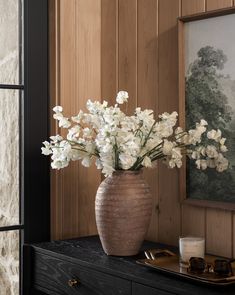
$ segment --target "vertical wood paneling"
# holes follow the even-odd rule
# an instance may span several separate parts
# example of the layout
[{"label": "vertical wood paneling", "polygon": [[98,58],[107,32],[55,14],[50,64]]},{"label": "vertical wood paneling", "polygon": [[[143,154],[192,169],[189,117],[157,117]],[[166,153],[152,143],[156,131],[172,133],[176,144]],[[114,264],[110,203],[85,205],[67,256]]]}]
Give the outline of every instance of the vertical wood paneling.
[{"label": "vertical wood paneling", "polygon": [[115,100],[118,89],[118,43],[117,45],[118,37],[117,23],[118,19],[118,0],[102,0],[101,5],[101,88],[102,98],[108,100],[110,104],[115,104]]},{"label": "vertical wood paneling", "polygon": [[206,227],[207,235],[207,252],[212,254],[219,255],[227,257],[231,257],[232,255],[232,217],[231,212],[223,211],[224,210],[207,209],[207,223]]},{"label": "vertical wood paneling", "polygon": [[[101,19],[101,0],[76,0],[76,53],[76,108],[74,104],[73,112],[75,110],[84,109],[88,98],[92,98],[98,100],[101,98]],[[88,169],[79,164],[77,164],[78,178],[74,183],[76,187],[78,210],[76,214],[77,216],[77,225],[79,235],[88,235],[96,233],[96,228],[94,206],[96,192],[101,180],[100,173],[94,165]]]},{"label": "vertical wood paneling", "polygon": [[[66,115],[71,115],[71,104],[73,103],[76,91],[75,86],[76,85],[75,74],[76,70],[74,60],[76,53],[75,34],[76,26],[75,5],[75,1],[73,0],[68,3],[66,0],[60,0],[60,59],[59,63],[60,71],[60,103],[64,108]],[[73,173],[73,168],[71,167],[57,172],[56,171],[58,184],[57,188],[58,202],[59,203],[58,212],[57,225],[59,228],[58,238],[61,238],[73,235],[74,229],[72,225],[76,217],[76,212],[72,209],[77,198],[75,190],[70,191],[71,181],[76,177],[76,173]],[[70,34],[67,34],[69,30]]]},{"label": "vertical wood paneling", "polygon": [[233,0],[206,0],[206,5],[207,11],[220,9],[229,7],[233,6]]},{"label": "vertical wood paneling", "polygon": [[[137,104],[143,108],[153,109],[156,112],[158,112],[158,40],[158,0],[138,0],[138,20],[137,18],[138,25],[138,42],[137,46],[138,58],[137,57],[138,73],[137,89],[138,91]],[[153,206],[151,222],[148,233],[147,238],[153,240],[157,240],[158,236],[158,185],[157,181],[158,179],[158,169],[146,169],[144,172],[144,176],[150,186],[153,197]]]},{"label": "vertical wood paneling", "polygon": [[207,0],[182,0],[182,16],[194,14],[205,11],[206,2],[205,1]]},{"label": "vertical wood paneling", "polygon": [[[58,20],[51,18],[50,21],[53,25],[50,32],[51,44],[50,52],[51,60],[51,89],[52,104],[61,104],[64,108],[65,114],[69,116],[84,107],[88,98],[98,99],[103,98],[114,104],[117,90],[127,90],[131,96],[127,112],[131,113],[137,104],[144,108],[153,108],[158,114],[166,111],[170,112],[178,109],[178,86],[177,17],[181,14],[186,15],[203,12],[206,8],[210,10],[228,7],[233,3],[229,0],[120,0],[51,0],[50,8],[57,13]],[[164,165],[159,165],[159,169],[145,172],[145,176],[151,187],[154,200],[153,215],[148,234],[149,239],[172,244],[178,244],[178,238],[180,234],[187,235],[206,236],[207,242],[207,251],[218,255],[231,256],[235,251],[235,235],[232,231],[235,227],[235,215],[227,211],[208,209],[183,205],[181,211],[180,198],[178,191],[178,171],[167,169]],[[100,176],[95,167],[88,169],[82,167],[75,161],[67,168],[52,174],[52,196],[51,200],[52,208],[52,239],[58,239],[96,233],[94,206],[95,193],[100,181]],[[53,123],[51,129],[53,134],[58,131]]]},{"label": "vertical wood paneling", "polygon": [[185,205],[183,205],[182,208],[182,235],[185,236],[192,236],[205,237],[205,209],[203,208]]},{"label": "vertical wood paneling", "polygon": [[[174,0],[160,0],[159,3],[159,60],[159,113],[166,112],[178,111],[178,64],[177,19],[179,15],[180,5],[180,1]],[[159,206],[160,210],[159,215],[159,241],[174,244],[178,244],[178,238],[180,234],[180,207],[178,191],[178,171],[175,169],[168,169],[163,165],[159,165]]]},{"label": "vertical wood paneling", "polygon": [[[132,113],[136,106],[137,100],[137,0],[119,0],[119,9],[118,16],[119,14],[118,29],[118,35],[119,69],[119,90],[125,90],[129,92],[128,113]],[[123,107],[126,108],[126,106]]]}]

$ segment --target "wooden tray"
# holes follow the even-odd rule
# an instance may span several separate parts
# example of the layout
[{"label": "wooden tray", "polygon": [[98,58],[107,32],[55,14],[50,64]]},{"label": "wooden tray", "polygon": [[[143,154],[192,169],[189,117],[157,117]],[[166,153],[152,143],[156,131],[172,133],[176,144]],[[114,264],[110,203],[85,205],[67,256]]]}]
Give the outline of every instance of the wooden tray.
[{"label": "wooden tray", "polygon": [[[137,263],[149,268],[156,270],[162,273],[168,274],[187,279],[193,281],[211,285],[221,286],[225,286],[235,284],[235,275],[225,276],[220,276],[214,273],[210,273],[194,274],[187,271],[187,266],[181,266],[179,262],[179,255],[174,254],[167,256],[151,257],[151,258],[147,255],[150,259],[141,259],[136,261]],[[213,263],[214,259],[222,258],[209,255],[205,255],[205,259],[207,263]],[[163,250],[154,250],[156,254],[156,252],[160,253]],[[233,274],[235,274],[235,269],[233,265],[232,266]],[[168,250],[165,251],[169,252]]]}]

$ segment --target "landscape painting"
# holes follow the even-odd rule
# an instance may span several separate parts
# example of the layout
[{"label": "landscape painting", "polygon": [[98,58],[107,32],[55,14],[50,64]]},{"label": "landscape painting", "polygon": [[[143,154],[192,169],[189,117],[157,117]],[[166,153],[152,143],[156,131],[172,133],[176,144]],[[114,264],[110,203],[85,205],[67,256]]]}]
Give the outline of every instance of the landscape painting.
[{"label": "landscape painting", "polygon": [[221,129],[223,136],[227,138],[226,143],[228,150],[225,156],[229,159],[230,166],[228,170],[222,173],[216,172],[215,169],[199,170],[194,165],[189,159],[186,165],[186,192],[188,198],[204,200],[227,202],[235,202],[235,40],[234,36],[235,20],[235,14],[228,14],[230,15],[219,16],[206,19],[192,21],[184,23],[185,81],[185,104],[186,128],[194,128],[195,122],[199,122],[202,118],[207,121],[210,129]]}]

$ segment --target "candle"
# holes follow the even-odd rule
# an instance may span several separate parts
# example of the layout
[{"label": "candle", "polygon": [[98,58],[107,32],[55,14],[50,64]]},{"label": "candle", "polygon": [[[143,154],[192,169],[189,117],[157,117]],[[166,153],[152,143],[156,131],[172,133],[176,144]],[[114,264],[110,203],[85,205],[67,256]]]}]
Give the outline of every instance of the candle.
[{"label": "candle", "polygon": [[204,258],[205,250],[205,240],[204,238],[196,237],[181,237],[179,240],[179,246],[180,258],[180,262],[187,264],[188,264],[190,258],[193,257],[199,257]]}]

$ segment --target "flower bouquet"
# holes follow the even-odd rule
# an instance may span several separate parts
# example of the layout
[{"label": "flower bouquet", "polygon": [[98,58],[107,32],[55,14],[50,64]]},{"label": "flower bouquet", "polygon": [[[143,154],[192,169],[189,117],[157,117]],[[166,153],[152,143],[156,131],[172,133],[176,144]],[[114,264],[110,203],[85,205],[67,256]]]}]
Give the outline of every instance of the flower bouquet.
[{"label": "flower bouquet", "polygon": [[[166,112],[160,115],[155,119],[153,110],[136,108],[133,115],[127,115],[121,110],[120,105],[128,102],[128,92],[120,91],[117,95],[115,105],[110,107],[106,101],[102,102],[87,100],[87,112],[80,111],[77,115],[69,119],[63,115],[61,106],[54,107],[54,119],[58,120],[59,126],[68,130],[66,139],[59,135],[49,137],[51,142],[43,141],[42,154],[51,156],[52,161],[51,166],[55,169],[60,169],[68,166],[70,161],[81,160],[82,166],[89,167],[93,161],[106,177],[98,189],[96,199],[96,220],[103,247],[107,254],[118,255],[133,255],[138,251],[147,229],[151,214],[151,200],[148,188],[141,175],[142,167],[150,168],[155,167],[158,159],[171,168],[182,166],[183,155],[188,156],[195,164],[198,169],[215,169],[220,173],[228,168],[228,161],[224,155],[227,150],[225,143],[226,139],[222,135],[220,130],[207,130],[208,123],[202,118],[200,122],[195,124],[195,128],[187,131],[177,125],[177,112],[168,113]],[[139,228],[139,236],[131,234],[135,228]],[[117,218],[119,223],[110,220]],[[128,226],[126,220],[127,215],[129,219]],[[123,249],[119,250],[121,244]]]},{"label": "flower bouquet", "polygon": [[182,164],[182,156],[186,155],[194,161],[198,169],[214,168],[218,171],[221,172],[228,168],[228,160],[223,156],[227,149],[225,145],[225,138],[223,138],[220,130],[213,130],[207,131],[207,122],[203,119],[195,125],[195,128],[185,132],[181,127],[176,127],[178,112],[166,113],[159,115],[159,120],[155,120],[153,110],[143,110],[139,107],[136,108],[134,114],[129,116],[122,111],[119,106],[128,100],[128,93],[124,91],[120,91],[117,95],[115,106],[109,106],[106,101],[101,102],[88,100],[87,104],[88,114],[81,111],[70,120],[62,114],[63,109],[60,105],[53,108],[54,114],[53,118],[59,121],[59,127],[68,129],[67,139],[59,135],[49,137],[51,142],[43,141],[42,154],[51,156],[52,161],[51,166],[55,169],[60,169],[68,166],[70,161],[81,160],[82,165],[89,167],[94,160],[98,169],[101,169],[105,176],[110,176],[114,171],[121,170],[138,170],[144,167],[152,167],[154,162],[161,159],[168,167],[172,168],[176,167],[180,168]]}]

